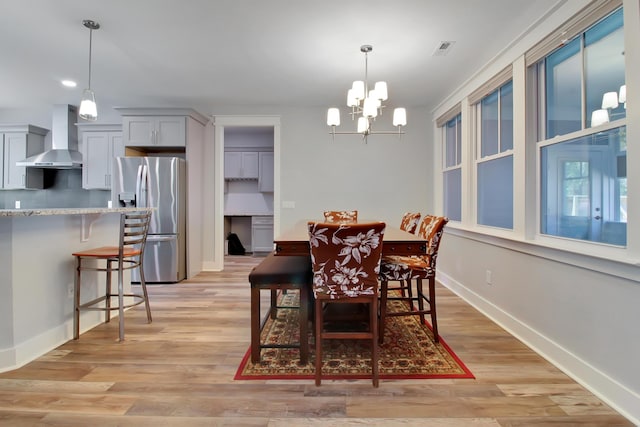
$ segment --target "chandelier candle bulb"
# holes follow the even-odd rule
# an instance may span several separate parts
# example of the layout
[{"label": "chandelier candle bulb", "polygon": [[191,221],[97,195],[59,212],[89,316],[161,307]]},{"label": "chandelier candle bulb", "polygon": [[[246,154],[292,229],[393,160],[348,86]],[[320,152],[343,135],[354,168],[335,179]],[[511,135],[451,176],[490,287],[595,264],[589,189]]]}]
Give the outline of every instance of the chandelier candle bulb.
[{"label": "chandelier candle bulb", "polygon": [[340,112],[338,108],[329,108],[327,114],[327,125],[332,126],[339,126],[340,124]]},{"label": "chandelier candle bulb", "polygon": [[377,115],[377,100],[369,97],[364,100],[363,112],[363,116],[368,117],[375,118]]},{"label": "chandelier candle bulb", "polygon": [[595,110],[592,112],[591,121],[591,127],[599,126],[600,125],[609,122],[609,115],[607,110],[605,109],[601,109],[599,110]]},{"label": "chandelier candle bulb", "polygon": [[369,128],[369,124],[368,120],[364,117],[360,117],[358,118],[357,131],[359,133],[365,133],[367,132]]},{"label": "chandelier candle bulb", "polygon": [[358,101],[355,95],[354,89],[349,89],[347,95],[347,106],[350,107],[357,107],[358,105]]},{"label": "chandelier candle bulb", "polygon": [[393,125],[396,126],[400,127],[401,126],[405,126],[407,122],[406,115],[406,109],[404,108],[396,108],[394,109],[393,118]]},{"label": "chandelier candle bulb", "polygon": [[382,81],[380,81],[375,83],[375,85],[374,89],[377,95],[380,100],[384,101],[388,99],[388,93],[387,86],[386,82]]},{"label": "chandelier candle bulb", "polygon": [[615,92],[608,92],[603,95],[602,106],[600,107],[604,109],[609,108],[614,109],[618,107],[618,94]]},{"label": "chandelier candle bulb", "polygon": [[352,87],[353,95],[356,100],[361,100],[365,98],[365,82],[363,81],[354,81]]},{"label": "chandelier candle bulb", "polygon": [[[619,90],[619,95],[618,99],[620,103],[625,103],[626,105],[626,85],[622,85]],[[626,106],[625,107],[626,109]]]}]

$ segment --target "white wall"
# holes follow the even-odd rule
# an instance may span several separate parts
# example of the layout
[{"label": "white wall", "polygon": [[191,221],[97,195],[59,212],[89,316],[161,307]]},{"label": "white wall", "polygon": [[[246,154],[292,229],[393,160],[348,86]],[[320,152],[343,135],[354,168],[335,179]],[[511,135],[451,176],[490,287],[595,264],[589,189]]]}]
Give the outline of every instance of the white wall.
[{"label": "white wall", "polygon": [[[409,210],[427,212],[431,209],[431,162],[430,155],[432,148],[430,125],[424,119],[426,111],[409,109],[406,133],[401,140],[391,135],[371,135],[366,145],[359,135],[336,135],[333,141],[325,122],[326,108],[309,108],[284,111],[282,117],[282,146],[280,164],[280,175],[281,201],[295,201],[295,209],[282,208],[280,221],[283,228],[289,227],[303,219],[320,219],[324,210],[343,209],[357,209],[361,218],[379,219],[398,225],[403,213]],[[356,127],[343,116],[342,130],[352,130]],[[384,123],[376,123],[380,129],[391,129]]]},{"label": "white wall", "polygon": [[[634,213],[640,211],[640,201],[630,199],[629,246],[614,259],[601,256],[607,248],[598,248],[594,245],[582,244],[582,248],[591,254],[553,249],[535,239],[529,239],[521,229],[509,234],[480,229],[472,222],[450,223],[442,241],[438,263],[438,279],[444,284],[604,400],[634,422],[640,425],[640,370],[635,366],[640,357],[640,271],[638,258],[640,235]],[[465,106],[466,96],[509,63],[522,64],[522,53],[584,6],[584,2],[568,1],[532,33],[525,35],[491,63],[474,75],[433,112],[433,120],[459,102]],[[633,99],[640,99],[640,8],[637,1],[625,1],[625,57],[627,68],[627,87],[634,91]],[[640,134],[640,107],[631,101],[627,108],[628,164],[637,164],[640,160],[640,151],[634,142]],[[628,168],[629,194],[639,194],[640,174],[636,168]],[[516,213],[537,207],[524,203],[531,198],[515,197]],[[435,190],[435,204],[441,206],[442,191],[439,185]],[[524,131],[516,129],[516,144],[524,144]],[[447,323],[439,325],[441,334],[447,339]],[[486,284],[486,271],[491,271],[493,285]],[[432,133],[437,140],[440,133],[434,126]],[[516,170],[516,176],[524,177],[524,172]],[[514,105],[522,100],[514,98]],[[435,142],[436,153],[440,141]],[[564,244],[560,238],[556,245]]]}]

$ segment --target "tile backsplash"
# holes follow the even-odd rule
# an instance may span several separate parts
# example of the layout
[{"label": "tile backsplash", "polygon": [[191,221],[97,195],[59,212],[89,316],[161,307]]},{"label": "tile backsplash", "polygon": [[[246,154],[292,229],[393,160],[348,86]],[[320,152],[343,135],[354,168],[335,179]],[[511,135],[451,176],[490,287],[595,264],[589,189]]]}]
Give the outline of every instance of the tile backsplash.
[{"label": "tile backsplash", "polygon": [[112,194],[107,190],[86,190],[82,188],[82,169],[46,169],[44,178],[45,182],[44,189],[36,190],[0,190],[0,209],[14,209],[16,201],[20,201],[20,209],[57,208],[96,207],[105,207]]}]

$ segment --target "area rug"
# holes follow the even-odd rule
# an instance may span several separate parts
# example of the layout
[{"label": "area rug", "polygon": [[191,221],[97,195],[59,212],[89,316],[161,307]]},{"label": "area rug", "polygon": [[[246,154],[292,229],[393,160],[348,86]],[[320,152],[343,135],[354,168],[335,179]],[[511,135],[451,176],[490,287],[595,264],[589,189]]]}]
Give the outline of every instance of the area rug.
[{"label": "area rug", "polygon": [[[421,324],[419,316],[387,317],[387,326],[383,345],[379,347],[379,374],[381,379],[430,379],[475,378],[471,372],[444,341],[441,336],[438,343],[434,342],[430,324]],[[254,364],[250,361],[250,348],[242,359],[234,380],[252,380],[313,379],[315,354],[314,347],[314,339],[310,333],[310,355],[308,364],[300,364],[298,349],[269,348],[261,350],[261,362]],[[323,379],[365,379],[371,377],[370,352],[370,343],[366,340],[326,340],[323,344]],[[298,322],[298,311],[294,309],[279,309],[277,319],[268,319],[263,328],[261,336],[261,343],[285,344],[298,342],[299,331]],[[280,296],[279,305],[294,306],[298,304],[298,291],[289,291]],[[406,309],[401,301],[389,301],[388,305],[391,311]]]}]

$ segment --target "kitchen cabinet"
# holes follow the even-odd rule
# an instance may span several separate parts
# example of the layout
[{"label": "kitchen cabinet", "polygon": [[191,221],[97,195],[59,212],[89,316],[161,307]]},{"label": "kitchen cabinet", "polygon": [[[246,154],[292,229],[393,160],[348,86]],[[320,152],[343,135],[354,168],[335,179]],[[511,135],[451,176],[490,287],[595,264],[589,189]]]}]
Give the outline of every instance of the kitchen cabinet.
[{"label": "kitchen cabinet", "polygon": [[5,189],[14,189],[43,188],[44,184],[44,173],[42,169],[36,168],[28,168],[21,166],[16,166],[16,162],[23,160],[28,157],[40,153],[44,151],[44,139],[49,130],[31,125],[9,125],[7,126],[0,126],[0,140],[2,159],[1,166],[1,172],[2,178],[0,188]]},{"label": "kitchen cabinet", "polygon": [[259,179],[259,159],[258,152],[233,152],[227,151],[224,155],[224,173],[225,179]]},{"label": "kitchen cabinet", "polygon": [[140,147],[185,147],[187,138],[186,131],[186,116],[123,116],[123,138],[125,146]]},{"label": "kitchen cabinet", "polygon": [[82,149],[83,157],[82,184],[84,189],[98,189],[107,190],[111,189],[111,177],[114,158],[125,154],[122,131],[95,131],[90,131],[84,132],[82,136]]},{"label": "kitchen cabinet", "polygon": [[273,216],[252,216],[251,223],[251,231],[252,235],[251,239],[252,245],[252,252],[269,252],[273,251],[274,246],[273,223]]},{"label": "kitchen cabinet", "polygon": [[259,167],[258,190],[261,192],[273,193],[274,189],[274,152],[259,152]]}]

